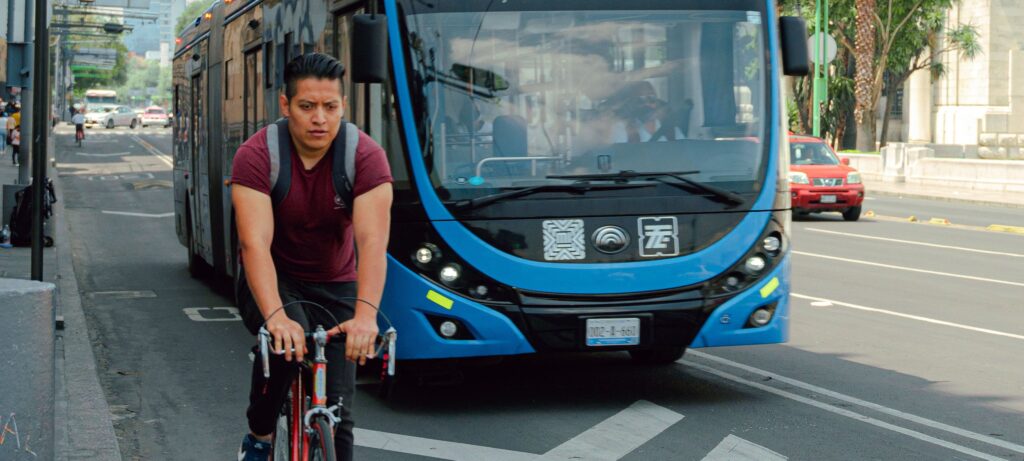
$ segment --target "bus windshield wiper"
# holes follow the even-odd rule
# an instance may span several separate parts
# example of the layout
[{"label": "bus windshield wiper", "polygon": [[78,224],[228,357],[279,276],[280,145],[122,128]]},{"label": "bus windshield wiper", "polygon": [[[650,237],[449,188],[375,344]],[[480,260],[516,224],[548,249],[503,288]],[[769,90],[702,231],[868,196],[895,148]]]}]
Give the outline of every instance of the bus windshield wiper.
[{"label": "bus windshield wiper", "polygon": [[541,192],[566,192],[576,194],[582,194],[590,191],[601,190],[631,189],[635,188],[650,187],[650,184],[611,184],[597,185],[584,182],[565,184],[545,184],[510,190],[482,196],[471,199],[446,202],[458,210],[469,210],[483,207],[501,201],[525,196]]},{"label": "bus windshield wiper", "polygon": [[[701,192],[710,194],[713,200],[722,201],[735,206],[743,205],[746,200],[737,193],[688,178],[687,175],[700,174],[699,170],[668,172],[639,172],[628,170],[624,170],[617,173],[607,173],[572,175],[551,175],[546,177],[552,179],[574,179],[584,181],[603,180],[624,183],[634,179],[651,179],[679,188],[695,189]],[[681,183],[675,183],[661,180],[665,177],[670,177]]]}]

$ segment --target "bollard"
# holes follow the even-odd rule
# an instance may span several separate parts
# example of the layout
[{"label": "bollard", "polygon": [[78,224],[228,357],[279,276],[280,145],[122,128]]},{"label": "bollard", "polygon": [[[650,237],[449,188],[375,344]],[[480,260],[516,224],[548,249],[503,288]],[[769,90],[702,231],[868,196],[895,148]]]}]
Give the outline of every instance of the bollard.
[{"label": "bollard", "polygon": [[0,460],[49,460],[54,458],[54,409],[55,393],[54,344],[55,286],[50,283],[16,279],[0,278]]}]

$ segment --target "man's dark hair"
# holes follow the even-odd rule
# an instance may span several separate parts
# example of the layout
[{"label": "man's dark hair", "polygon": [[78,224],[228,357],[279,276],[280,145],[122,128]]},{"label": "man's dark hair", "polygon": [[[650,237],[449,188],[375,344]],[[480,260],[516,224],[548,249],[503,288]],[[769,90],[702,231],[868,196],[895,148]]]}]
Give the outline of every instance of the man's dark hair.
[{"label": "man's dark hair", "polygon": [[345,66],[329,55],[318,53],[308,53],[296,57],[287,64],[284,71],[285,91],[286,96],[289,100],[296,94],[298,80],[310,78],[333,80],[339,80],[339,86],[343,88],[341,81],[345,73]]}]

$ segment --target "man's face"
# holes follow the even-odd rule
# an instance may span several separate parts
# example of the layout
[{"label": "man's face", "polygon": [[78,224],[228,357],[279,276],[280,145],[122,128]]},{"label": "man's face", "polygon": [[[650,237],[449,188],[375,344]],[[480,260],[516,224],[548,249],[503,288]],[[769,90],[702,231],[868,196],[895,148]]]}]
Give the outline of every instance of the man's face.
[{"label": "man's face", "polygon": [[296,94],[290,99],[283,95],[279,96],[282,114],[289,118],[289,131],[300,153],[321,153],[327,150],[339,130],[340,122],[344,114],[344,99],[341,93],[340,81],[315,78],[307,78],[296,81]]}]

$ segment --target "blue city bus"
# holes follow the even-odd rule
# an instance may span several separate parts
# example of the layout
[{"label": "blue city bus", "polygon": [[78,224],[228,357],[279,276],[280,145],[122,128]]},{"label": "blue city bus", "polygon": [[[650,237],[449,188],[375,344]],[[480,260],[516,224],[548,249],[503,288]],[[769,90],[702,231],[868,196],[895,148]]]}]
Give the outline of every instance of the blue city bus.
[{"label": "blue city bus", "polygon": [[397,359],[412,360],[506,356],[561,351],[627,351],[640,363],[667,363],[679,359],[687,348],[778,343],[788,338],[790,199],[786,177],[788,148],[781,76],[807,73],[806,31],[801,19],[777,17],[773,0],[565,0],[559,1],[415,0],[221,0],[180,33],[174,60],[174,189],[177,236],[188,249],[190,270],[236,277],[237,243],[230,198],[230,163],[240,143],[278,117],[284,62],[305,51],[332,53],[349,68],[343,83],[348,103],[346,116],[386,148],[395,181],[387,280],[382,306],[399,332]]}]

